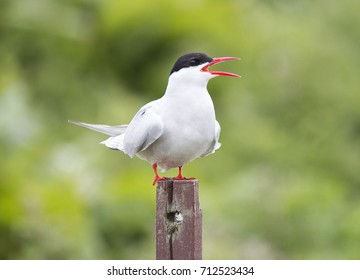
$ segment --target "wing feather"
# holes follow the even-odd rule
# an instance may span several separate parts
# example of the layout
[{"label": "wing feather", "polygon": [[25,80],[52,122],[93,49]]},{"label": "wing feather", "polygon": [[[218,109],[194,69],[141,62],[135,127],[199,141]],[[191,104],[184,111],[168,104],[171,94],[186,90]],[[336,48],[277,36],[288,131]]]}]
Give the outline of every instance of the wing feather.
[{"label": "wing feather", "polygon": [[221,128],[219,123],[217,122],[219,121],[215,121],[215,136],[212,143],[211,144],[208,149],[201,157],[204,157],[215,152],[215,151],[221,147],[221,143],[219,142],[218,141],[220,136]]},{"label": "wing feather", "polygon": [[127,128],[126,132],[124,136],[124,153],[125,153],[132,157],[137,153],[144,150],[157,140],[161,136],[163,132],[163,123],[161,117],[152,109],[153,101],[140,109],[138,113],[134,117]]}]

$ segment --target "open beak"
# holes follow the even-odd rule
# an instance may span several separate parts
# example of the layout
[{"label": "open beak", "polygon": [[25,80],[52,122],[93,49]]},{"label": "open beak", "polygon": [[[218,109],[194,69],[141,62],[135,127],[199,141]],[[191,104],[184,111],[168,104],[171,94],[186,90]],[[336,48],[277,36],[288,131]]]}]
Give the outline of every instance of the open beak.
[{"label": "open beak", "polygon": [[201,71],[206,72],[207,72],[213,75],[226,76],[237,77],[241,77],[239,75],[227,72],[219,71],[210,71],[208,68],[213,65],[226,61],[231,60],[239,60],[239,58],[233,57],[222,57],[218,58],[215,58],[210,62],[207,64],[202,68],[201,67]]}]

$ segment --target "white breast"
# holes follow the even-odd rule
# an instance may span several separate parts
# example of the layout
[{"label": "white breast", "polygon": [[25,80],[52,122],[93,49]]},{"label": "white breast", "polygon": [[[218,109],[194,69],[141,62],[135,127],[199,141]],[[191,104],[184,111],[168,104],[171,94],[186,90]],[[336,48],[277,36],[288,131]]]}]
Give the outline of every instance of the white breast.
[{"label": "white breast", "polygon": [[197,87],[190,90],[188,87],[185,91],[173,92],[170,94],[166,94],[162,97],[154,111],[160,115],[164,125],[164,130],[162,135],[151,145],[145,150],[138,153],[139,157],[152,163],[157,163],[160,168],[165,169],[175,168],[183,165],[194,159],[199,157],[205,153],[213,142],[215,137],[215,115],[213,103],[205,87]]}]

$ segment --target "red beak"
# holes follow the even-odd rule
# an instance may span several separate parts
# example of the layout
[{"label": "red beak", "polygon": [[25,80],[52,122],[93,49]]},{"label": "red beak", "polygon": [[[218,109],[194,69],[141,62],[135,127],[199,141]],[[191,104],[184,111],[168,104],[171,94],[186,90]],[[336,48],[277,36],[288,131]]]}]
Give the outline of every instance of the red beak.
[{"label": "red beak", "polygon": [[233,57],[222,57],[218,58],[215,58],[209,63],[204,66],[201,70],[201,71],[211,73],[209,74],[223,76],[242,77],[239,75],[227,72],[219,71],[210,71],[208,68],[213,65],[226,61],[231,60],[239,60],[239,58]]}]

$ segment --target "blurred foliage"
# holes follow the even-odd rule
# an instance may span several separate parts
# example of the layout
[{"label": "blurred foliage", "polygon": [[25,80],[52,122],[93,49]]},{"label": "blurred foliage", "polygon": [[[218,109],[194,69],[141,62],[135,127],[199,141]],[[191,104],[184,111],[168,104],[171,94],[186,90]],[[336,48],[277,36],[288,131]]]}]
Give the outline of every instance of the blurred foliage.
[{"label": "blurred foliage", "polygon": [[239,56],[243,61],[224,64],[220,68],[243,75],[242,79],[218,78],[208,84],[214,100],[218,119],[222,126],[222,148],[210,157],[197,160],[185,167],[185,175],[199,177],[203,212],[203,253],[205,259],[360,259],[360,97],[359,90],[360,56],[359,48],[360,26],[358,13],[360,2],[351,0],[337,1],[231,0],[173,1],[61,0],[1,0],[0,5],[0,144],[1,151],[0,178],[0,259],[153,259],[155,255],[155,188],[151,186],[152,170],[146,162],[109,150],[98,144],[105,137],[68,124],[67,118],[94,123],[120,124],[128,122],[141,105],[161,96],[164,91],[170,69],[178,56],[187,52],[201,51],[213,56]]}]

